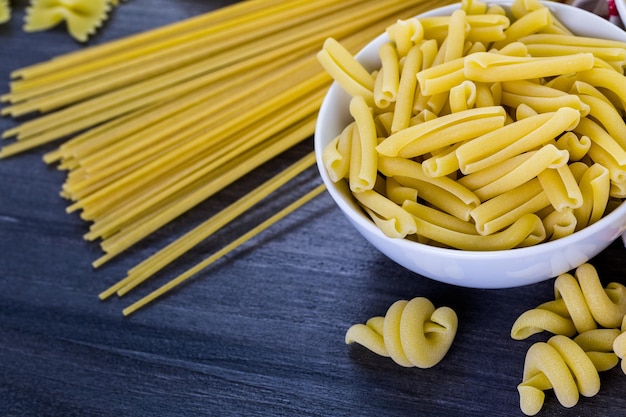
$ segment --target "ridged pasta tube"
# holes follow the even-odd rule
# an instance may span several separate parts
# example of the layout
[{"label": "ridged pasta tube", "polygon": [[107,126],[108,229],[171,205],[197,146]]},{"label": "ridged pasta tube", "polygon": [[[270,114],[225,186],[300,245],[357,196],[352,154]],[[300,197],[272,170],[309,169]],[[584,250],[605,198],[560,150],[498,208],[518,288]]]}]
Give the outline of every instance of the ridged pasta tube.
[{"label": "ridged pasta tube", "polygon": [[599,325],[606,328],[616,328],[620,326],[622,319],[626,313],[626,287],[622,284],[613,282],[603,288],[596,270],[591,264],[586,263],[578,267],[575,272],[575,277],[570,274],[561,274],[554,282],[555,300],[541,304],[537,308],[529,310],[520,315],[512,326],[511,337],[517,340],[525,339],[534,334],[545,331],[555,334],[569,336],[591,330],[596,329]]},{"label": "ridged pasta tube", "polygon": [[610,369],[615,364],[614,355],[610,352],[616,333],[611,329],[601,329],[582,334],[575,341],[563,335],[554,335],[546,342],[539,342],[532,345],[529,349],[526,356],[522,382],[517,386],[520,397],[520,408],[527,415],[535,415],[540,411],[544,403],[546,390],[553,389],[558,401],[565,407],[572,407],[578,403],[580,394],[586,397],[596,396],[600,388],[600,382],[599,371]]},{"label": "ridged pasta tube", "polygon": [[345,338],[346,344],[357,343],[382,356],[389,357],[398,364],[405,367],[429,368],[440,362],[447,353],[455,337],[458,325],[458,319],[456,313],[450,307],[440,307],[436,309],[429,299],[422,297],[416,297],[409,301],[405,300],[399,300],[392,304],[384,317],[377,316],[370,319],[364,324],[355,324],[348,329]]}]

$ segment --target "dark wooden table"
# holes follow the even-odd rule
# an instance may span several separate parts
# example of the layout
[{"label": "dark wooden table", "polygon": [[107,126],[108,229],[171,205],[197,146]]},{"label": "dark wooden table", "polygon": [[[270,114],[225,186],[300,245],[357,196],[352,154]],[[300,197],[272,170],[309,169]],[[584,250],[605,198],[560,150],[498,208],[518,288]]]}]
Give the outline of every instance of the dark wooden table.
[{"label": "dark wooden table", "polygon": [[[120,310],[141,296],[207,256],[289,202],[300,189],[320,182],[313,168],[280,193],[184,256],[179,262],[125,298],[99,302],[97,294],[124,276],[129,268],[310,150],[313,144],[308,140],[262,167],[100,269],[93,270],[90,263],[102,254],[97,245],[81,239],[89,226],[75,215],[65,214],[66,202],[58,194],[66,174],[40,161],[50,145],[0,162],[0,415],[4,417],[175,416],[522,416],[516,387],[521,380],[525,354],[532,342],[549,338],[545,333],[521,342],[509,338],[512,322],[524,311],[553,298],[552,281],[521,288],[502,290],[465,289],[439,283],[410,273],[378,253],[354,231],[325,193],[162,299],[129,317],[123,317]],[[448,305],[457,311],[460,322],[456,340],[444,360],[432,369],[404,368],[359,346],[343,344],[347,327],[384,313],[394,301],[417,296],[429,297],[437,306]],[[26,34],[20,29],[26,1],[17,1],[11,23],[0,26],[0,92],[7,92],[10,71],[81,47],[61,28],[38,34]],[[134,0],[122,5],[91,43],[99,43],[204,12],[229,3],[186,0]],[[564,409],[549,391],[541,416],[589,416],[620,415],[626,408],[626,377],[618,367],[602,374],[602,389],[594,398],[583,398],[573,409]],[[592,261],[605,281],[625,282],[626,252],[620,240]],[[14,120],[0,119],[0,131],[14,125]]]}]

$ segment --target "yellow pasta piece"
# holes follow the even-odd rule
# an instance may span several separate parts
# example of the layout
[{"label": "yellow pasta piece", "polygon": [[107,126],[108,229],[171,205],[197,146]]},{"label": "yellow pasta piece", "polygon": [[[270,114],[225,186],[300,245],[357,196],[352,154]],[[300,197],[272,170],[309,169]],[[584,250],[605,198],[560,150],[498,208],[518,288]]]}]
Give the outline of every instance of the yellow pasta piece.
[{"label": "yellow pasta piece", "polygon": [[609,92],[616,95],[619,100],[619,103],[612,102],[614,105],[623,108],[626,102],[626,79],[624,75],[612,69],[602,68],[594,68],[586,71],[582,71],[576,74],[576,79],[585,83],[587,83],[597,88],[604,88]]},{"label": "yellow pasta piece", "polygon": [[464,60],[464,75],[468,80],[483,82],[512,81],[523,79],[530,79],[557,76],[566,73],[573,73],[592,69],[595,62],[594,56],[590,53],[580,53],[562,57],[517,57],[488,52],[472,54]]},{"label": "yellow pasta piece", "polygon": [[415,219],[419,235],[456,249],[471,251],[486,251],[505,250],[518,247],[531,246],[544,241],[546,236],[544,227],[540,218],[534,214],[526,213],[516,220],[508,227],[503,230],[486,235],[478,235],[474,233],[466,233],[451,229],[449,226],[442,226],[417,217]]},{"label": "yellow pasta piece", "polygon": [[448,62],[455,59],[460,58],[465,55],[463,49],[465,44],[466,30],[468,24],[465,11],[462,9],[458,9],[451,13],[448,27],[448,31],[445,43],[445,51],[444,62]]},{"label": "yellow pasta piece", "polygon": [[10,20],[11,16],[11,9],[8,0],[0,0],[0,24],[4,23]]},{"label": "yellow pasta piece", "polygon": [[623,317],[626,313],[626,287],[619,283],[612,282],[603,288],[596,270],[591,264],[586,263],[577,268],[574,277],[570,274],[562,274],[554,281],[555,296],[554,300],[542,304],[521,314],[512,326],[511,337],[517,340],[524,339],[542,331],[569,336],[597,328],[598,324],[606,328],[615,328],[619,326]]},{"label": "yellow pasta piece", "polygon": [[538,179],[535,178],[523,184],[498,195],[480,204],[470,212],[470,216],[474,220],[478,233],[482,235],[488,235],[496,232],[510,225],[525,215],[530,213],[534,213],[550,205],[550,201],[539,183]]},{"label": "yellow pasta piece", "polygon": [[422,92],[426,96],[431,96],[446,92],[463,81],[467,79],[464,69],[466,58],[462,57],[425,68],[416,75]]},{"label": "yellow pasta piece", "polygon": [[551,113],[540,114],[514,122],[492,132],[483,135],[464,144],[457,149],[457,154],[461,171],[465,174],[472,173],[506,159],[532,149],[554,139],[559,135],[575,127],[580,119],[580,113],[574,109],[566,107]]},{"label": "yellow pasta piece", "polygon": [[381,61],[381,68],[379,71],[380,87],[374,89],[374,102],[378,108],[385,109],[392,105],[396,100],[398,94],[400,74],[398,54],[393,44],[388,42],[383,44],[378,50]]},{"label": "yellow pasta piece", "polygon": [[575,209],[581,207],[583,203],[583,195],[568,165],[565,164],[556,168],[546,169],[538,174],[539,181],[542,187],[555,210],[560,212],[567,209]]},{"label": "yellow pasta piece", "polygon": [[577,221],[572,209],[567,208],[560,211],[554,210],[543,218],[542,219],[546,233],[546,240],[555,240],[570,235],[576,231],[576,223]]},{"label": "yellow pasta piece", "polygon": [[[376,148],[379,154],[392,157],[400,155],[402,150],[408,145],[425,135],[440,131],[445,128],[453,126],[463,122],[475,120],[480,120],[491,117],[500,117],[501,123],[504,123],[505,112],[504,108],[497,106],[483,108],[475,108],[453,114],[437,117],[423,123],[419,123],[397,132],[384,139]],[[420,148],[418,155],[425,153],[443,146],[454,143],[454,141],[445,141],[441,144],[432,143],[434,137],[432,135],[430,145],[424,150]],[[403,155],[407,158],[411,155]]]},{"label": "yellow pasta piece", "polygon": [[586,226],[594,223],[602,217],[606,210],[610,193],[610,179],[608,169],[595,162],[592,166],[585,170],[579,182],[579,187],[583,197],[583,204],[578,208],[574,210],[577,220],[577,229],[579,230]]},{"label": "yellow pasta piece", "polygon": [[581,118],[577,126],[573,130],[576,134],[587,136],[594,143],[601,147],[613,157],[619,165],[626,165],[626,151],[606,130],[589,118]]},{"label": "yellow pasta piece", "polygon": [[450,230],[468,235],[476,235],[477,233],[474,224],[470,222],[462,220],[454,216],[448,214],[440,210],[421,204],[414,200],[405,199],[402,204],[402,207],[408,212],[414,216],[424,221]]},{"label": "yellow pasta piece", "polygon": [[574,133],[570,131],[571,132],[566,132],[562,135],[556,140],[556,146],[560,149],[568,151],[570,157],[570,161],[579,161],[586,155],[590,148],[592,144],[590,139],[586,136],[578,136]]},{"label": "yellow pasta piece", "polygon": [[564,406],[570,408],[577,404],[579,400],[579,395],[590,397],[596,395],[600,388],[600,380],[598,372],[593,363],[582,348],[572,340],[562,335],[555,335],[546,342],[537,342],[530,347],[526,355],[522,382],[518,386],[520,398],[520,408],[525,415],[536,415],[541,409],[544,402],[546,390],[553,389],[558,401]]},{"label": "yellow pasta piece", "polygon": [[355,127],[355,123],[351,123],[345,128],[339,136],[338,136],[326,146],[323,152],[323,161],[330,178],[333,182],[337,182],[343,178],[348,177],[350,166],[350,160],[352,145],[352,138]]},{"label": "yellow pasta piece", "polygon": [[387,177],[385,183],[385,194],[390,200],[399,205],[402,205],[406,200],[416,202],[418,197],[418,192],[416,189],[409,187],[405,187],[392,177]]},{"label": "yellow pasta piece", "polygon": [[439,363],[449,351],[455,337],[458,325],[458,319],[456,313],[450,307],[440,307],[436,309],[430,301],[423,297],[416,297],[409,301],[403,300],[397,301],[390,306],[384,317],[373,317],[364,324],[355,324],[347,330],[345,340],[347,344],[357,343],[382,356],[389,357],[396,363],[404,367],[430,368]]},{"label": "yellow pasta piece", "polygon": [[376,127],[371,110],[365,101],[361,96],[354,96],[350,103],[350,112],[356,123],[355,135],[353,135],[349,179],[351,190],[355,192],[361,192],[365,190],[371,190],[374,186],[377,174],[377,157],[375,153],[375,148],[377,141]]},{"label": "yellow pasta piece", "polygon": [[626,148],[626,139],[622,133],[626,128],[626,124],[617,109],[612,105],[608,99],[585,94],[580,94],[579,96],[582,101],[589,106],[589,116],[597,121],[597,122],[620,147],[622,149]]},{"label": "yellow pasta piece", "polygon": [[578,95],[570,94],[564,92],[548,86],[526,80],[518,80],[502,82],[502,105],[515,108],[523,104],[530,107],[534,110],[539,113],[553,112],[562,107],[569,107],[580,111],[582,116],[586,116],[590,111],[589,105],[582,100]]},{"label": "yellow pasta piece", "polygon": [[26,11],[24,30],[28,32],[46,30],[57,25],[62,22],[66,23],[70,35],[79,41],[84,42],[97,30],[107,18],[110,10],[110,0],[33,0]]},{"label": "yellow pasta piece", "polygon": [[415,75],[422,66],[423,58],[423,53],[419,46],[413,46],[406,54],[399,82],[398,92],[389,133],[394,133],[409,127],[411,120],[417,85],[417,80]]},{"label": "yellow pasta piece", "polygon": [[621,361],[621,368],[623,373],[626,374],[626,361],[623,359],[626,358],[626,314],[622,321],[621,327],[620,328],[621,332],[615,339],[613,345],[613,350],[618,357]]},{"label": "yellow pasta piece", "polygon": [[365,190],[365,191],[353,194],[357,200],[363,207],[367,209],[373,220],[387,236],[395,238],[401,238],[416,233],[416,228],[414,220],[411,215],[395,203],[377,192],[372,190]]},{"label": "yellow pasta piece", "polygon": [[380,172],[387,176],[396,177],[412,178],[418,180],[428,183],[448,192],[466,204],[471,205],[476,205],[480,202],[477,196],[465,187],[452,179],[447,177],[438,177],[434,178],[426,175],[421,164],[412,160],[398,157],[392,158],[380,156],[378,161],[378,165]]},{"label": "yellow pasta piece", "polygon": [[422,163],[423,170],[429,177],[440,177],[455,174],[459,169],[459,164],[456,155],[456,149],[463,143],[459,143],[442,150],[440,150],[435,154],[429,158],[425,159]]},{"label": "yellow pasta piece", "polygon": [[615,339],[620,335],[620,330],[615,328],[609,329],[595,329],[584,332],[578,335],[573,339],[575,343],[581,347],[599,372],[607,371],[615,367],[618,363],[619,358],[613,350]]},{"label": "yellow pasta piece", "polygon": [[551,14],[548,8],[540,8],[530,12],[519,18],[515,21],[504,31],[505,39],[494,43],[493,47],[499,49],[512,42],[516,41],[525,36],[538,32],[552,24]]},{"label": "yellow pasta piece", "polygon": [[470,81],[464,81],[460,84],[450,89],[449,105],[452,113],[456,113],[460,111],[467,110],[475,106],[476,100],[476,84]]},{"label": "yellow pasta piece", "polygon": [[338,42],[332,38],[328,38],[324,43],[322,50],[318,52],[317,59],[328,73],[337,81],[347,93],[353,96],[361,96],[365,98],[367,103],[372,105],[374,100],[373,93],[375,80],[363,66]]},{"label": "yellow pasta piece", "polygon": [[411,18],[409,19],[400,19],[394,24],[389,26],[386,30],[386,32],[391,41],[395,44],[399,57],[406,57],[411,49],[422,41],[424,36],[424,29],[419,19],[415,18]]},{"label": "yellow pasta piece", "polygon": [[538,176],[544,171],[550,169],[557,169],[567,164],[569,153],[557,149],[554,145],[549,144],[541,147],[538,151],[533,151],[528,159],[513,169],[492,182],[472,191],[483,201],[487,200],[519,186],[528,181]]}]

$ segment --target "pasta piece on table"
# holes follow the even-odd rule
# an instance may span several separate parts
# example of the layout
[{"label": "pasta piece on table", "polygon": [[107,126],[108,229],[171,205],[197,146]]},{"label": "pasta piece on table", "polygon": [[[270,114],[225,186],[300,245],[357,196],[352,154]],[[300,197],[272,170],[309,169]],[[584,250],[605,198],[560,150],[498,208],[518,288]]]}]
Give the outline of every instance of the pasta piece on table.
[{"label": "pasta piece on table", "polygon": [[384,317],[379,316],[371,318],[364,324],[355,324],[348,329],[345,338],[346,344],[357,343],[379,355],[389,357],[398,364],[405,367],[431,368],[440,362],[448,352],[456,335],[458,324],[457,314],[449,307],[440,307],[436,309],[429,299],[422,297],[417,297],[409,301],[405,300],[398,300],[390,306]]}]

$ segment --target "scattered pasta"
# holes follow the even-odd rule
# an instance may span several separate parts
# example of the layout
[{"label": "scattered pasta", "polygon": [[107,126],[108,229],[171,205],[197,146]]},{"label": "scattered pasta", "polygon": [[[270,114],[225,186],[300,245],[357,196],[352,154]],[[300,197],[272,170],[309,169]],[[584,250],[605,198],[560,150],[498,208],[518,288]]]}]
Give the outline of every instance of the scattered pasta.
[{"label": "scattered pasta", "polygon": [[597,270],[590,264],[586,263],[577,268],[574,276],[570,274],[562,274],[554,281],[555,299],[542,304],[535,308],[522,313],[514,323],[511,330],[511,338],[518,340],[526,339],[532,335],[543,331],[571,337],[577,333],[581,333],[601,327],[608,328],[615,328],[619,327],[626,312],[626,286],[616,282],[610,283],[603,288]]},{"label": "scattered pasta", "polygon": [[[600,387],[598,372],[606,371],[615,367],[626,353],[626,339],[623,332],[626,328],[626,287],[618,283],[610,283],[603,288],[596,270],[591,264],[584,264],[575,270],[575,276],[564,274],[557,277],[554,284],[556,299],[521,314],[512,326],[511,337],[517,340],[525,339],[534,334],[546,331],[555,334],[546,342],[537,342],[530,347],[527,353],[524,367],[523,380],[518,386],[521,410],[528,415],[536,415],[543,406],[546,390],[553,389],[559,402],[566,407],[572,407],[578,402],[579,394],[589,397],[595,395]],[[622,360],[622,369],[626,374],[626,366]]]},{"label": "scattered pasta", "polygon": [[[596,396],[600,389],[600,382],[599,371],[606,370],[606,364],[601,364],[600,370],[596,366],[588,353],[575,341],[563,335],[554,335],[546,342],[537,342],[530,347],[525,358],[523,381],[518,385],[521,410],[527,415],[535,415],[540,411],[544,403],[545,395],[544,391],[552,389],[560,403],[567,408],[572,407],[578,403],[580,394],[586,397]],[[596,333],[587,337],[594,342],[586,342],[592,345],[595,353],[614,355],[610,352],[615,335],[615,331],[605,335],[601,334]]]},{"label": "scattered pasta", "polygon": [[[626,81],[622,67],[626,56],[626,43],[572,35],[542,2],[513,1],[508,16],[501,7],[489,8],[482,2],[465,1],[449,16],[420,17],[399,21],[387,29],[389,40],[379,47],[380,68],[370,74],[334,40],[328,40],[318,55],[321,65],[352,98],[350,108],[354,121],[330,144],[322,157],[333,181],[346,181],[356,201],[363,202],[359,194],[373,189],[377,170],[383,196],[386,190],[403,186],[403,195],[411,197],[405,205],[401,197],[388,198],[402,211],[416,201],[475,226],[475,232],[463,235],[448,220],[434,226],[413,211],[417,226],[415,234],[401,233],[380,220],[380,215],[363,205],[365,214],[389,237],[404,238],[462,250],[505,250],[562,238],[597,222],[626,196],[626,142],[621,137],[626,125],[621,115],[625,101]],[[394,168],[410,164],[420,178],[408,176],[405,169],[389,169],[392,160]],[[534,214],[533,226],[521,230],[516,224]],[[443,181],[456,183],[454,191],[440,186]],[[357,101],[361,107],[358,119],[351,109]],[[368,123],[367,136],[362,136],[366,113]],[[516,236],[510,239],[498,239],[499,234]],[[327,55],[336,58],[330,65]]]},{"label": "scattered pasta", "polygon": [[450,307],[440,307],[436,309],[430,301],[423,297],[417,297],[409,301],[400,300],[392,304],[384,317],[379,316],[370,318],[365,324],[355,324],[348,329],[345,338],[346,344],[357,343],[379,355],[389,357],[398,364],[405,367],[429,368],[439,363],[447,353],[455,337],[458,325],[458,320],[455,312]]}]

